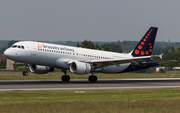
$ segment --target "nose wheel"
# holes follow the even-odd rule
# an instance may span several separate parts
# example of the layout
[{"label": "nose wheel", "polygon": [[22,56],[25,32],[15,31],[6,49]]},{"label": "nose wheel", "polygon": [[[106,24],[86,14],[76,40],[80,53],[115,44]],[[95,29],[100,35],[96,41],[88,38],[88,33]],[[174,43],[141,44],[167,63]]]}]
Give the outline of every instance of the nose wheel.
[{"label": "nose wheel", "polygon": [[22,74],[25,76],[29,75],[28,74],[28,70],[27,72],[28,69],[28,66],[26,64],[25,71],[24,70]]},{"label": "nose wheel", "polygon": [[27,71],[23,71],[23,75],[26,76],[28,75],[28,72]]}]

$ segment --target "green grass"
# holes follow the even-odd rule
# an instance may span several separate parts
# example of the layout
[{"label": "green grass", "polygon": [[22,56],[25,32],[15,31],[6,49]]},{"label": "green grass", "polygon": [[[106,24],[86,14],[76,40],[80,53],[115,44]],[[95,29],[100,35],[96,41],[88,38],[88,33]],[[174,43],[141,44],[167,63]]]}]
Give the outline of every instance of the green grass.
[{"label": "green grass", "polygon": [[[115,79],[132,78],[180,78],[180,72],[176,71],[172,72],[170,71],[166,73],[127,73],[111,74],[106,74],[98,73],[94,74],[99,78],[97,79]],[[61,76],[64,74],[61,72],[54,72],[46,74],[40,74],[29,73],[29,75],[28,76],[24,76],[23,77],[22,72],[1,71],[3,72],[0,72],[0,80],[61,80]],[[88,79],[88,77],[92,74],[79,75],[68,72],[68,75],[70,75],[71,79]]]},{"label": "green grass", "polygon": [[[0,113],[18,113],[16,112],[25,113],[23,112],[30,113],[38,112],[49,113],[60,112],[73,113],[71,112],[80,113],[78,112],[85,113],[107,113],[111,112],[116,113],[165,113],[173,112],[178,113],[180,112],[180,88],[165,88],[161,89],[144,89],[122,90],[109,90],[89,91],[85,91],[85,93],[78,93],[75,91],[26,91],[4,92],[0,92]],[[151,74],[143,73],[132,73],[110,74],[94,74],[100,79],[111,79],[134,78],[180,78],[180,72],[169,72],[165,73],[149,73]],[[40,75],[31,73],[27,76],[21,76],[22,72],[16,72],[4,71],[0,73],[0,80],[56,80],[56,79],[60,80],[63,73],[61,72],[56,72]],[[87,79],[90,74],[83,75],[79,75],[73,74],[68,72],[72,79]]]},{"label": "green grass", "polygon": [[84,93],[78,93],[75,91],[27,91],[5,92],[0,92],[0,113],[11,113],[24,112],[29,113],[40,112],[47,113],[60,112],[73,113],[71,112],[80,113],[78,112],[87,113],[107,113],[111,112],[116,113],[145,113],[143,112],[152,113],[159,113],[180,112],[180,88],[165,88],[161,89],[144,89],[122,90],[106,90],[88,91],[84,91]]}]

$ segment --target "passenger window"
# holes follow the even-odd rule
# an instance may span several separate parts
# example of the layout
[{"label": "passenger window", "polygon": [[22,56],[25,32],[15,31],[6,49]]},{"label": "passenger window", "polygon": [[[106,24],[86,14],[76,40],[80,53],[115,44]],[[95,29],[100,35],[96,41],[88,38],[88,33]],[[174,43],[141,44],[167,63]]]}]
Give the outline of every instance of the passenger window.
[{"label": "passenger window", "polygon": [[21,48],[21,46],[18,46],[18,48]]}]

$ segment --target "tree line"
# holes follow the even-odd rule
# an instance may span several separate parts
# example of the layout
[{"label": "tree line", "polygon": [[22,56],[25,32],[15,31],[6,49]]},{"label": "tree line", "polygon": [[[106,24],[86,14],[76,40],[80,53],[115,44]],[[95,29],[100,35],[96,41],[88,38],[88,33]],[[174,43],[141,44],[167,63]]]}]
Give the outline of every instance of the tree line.
[{"label": "tree line", "polygon": [[[164,52],[163,51],[163,55],[162,60],[167,61],[173,60],[177,60],[177,62],[166,63],[161,65],[161,66],[166,67],[180,67],[180,47],[178,46],[174,46],[176,47],[171,47],[171,49],[167,50]],[[159,60],[160,62],[160,59],[156,59]]]},{"label": "tree line", "polygon": [[86,40],[82,41],[84,42],[78,43],[77,42],[77,47],[87,48],[92,49],[100,50],[107,51],[117,52],[122,53],[123,51],[120,44],[118,43],[105,43],[101,45],[97,44],[99,43],[94,44],[93,42]]},{"label": "tree line", "polygon": [[6,58],[5,60],[1,60],[0,63],[0,69],[5,69],[6,67]]}]

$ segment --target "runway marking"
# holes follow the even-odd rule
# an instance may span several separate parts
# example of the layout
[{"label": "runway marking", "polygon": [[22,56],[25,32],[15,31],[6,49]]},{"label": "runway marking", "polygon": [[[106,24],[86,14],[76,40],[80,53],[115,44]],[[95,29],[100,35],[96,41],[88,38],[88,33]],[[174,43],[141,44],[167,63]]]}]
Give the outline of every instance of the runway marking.
[{"label": "runway marking", "polygon": [[180,86],[150,86],[148,87],[96,87],[82,88],[36,88],[30,89],[32,88],[28,89],[0,89],[0,91],[39,91],[54,90],[112,90],[119,89],[117,90],[130,89],[149,89],[154,88],[152,89],[157,88],[179,88]]}]

